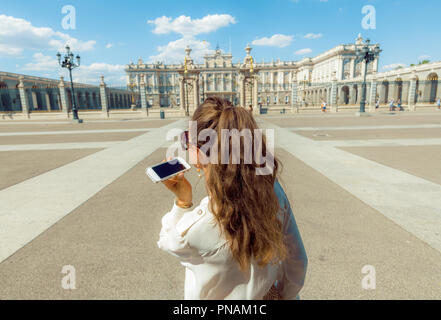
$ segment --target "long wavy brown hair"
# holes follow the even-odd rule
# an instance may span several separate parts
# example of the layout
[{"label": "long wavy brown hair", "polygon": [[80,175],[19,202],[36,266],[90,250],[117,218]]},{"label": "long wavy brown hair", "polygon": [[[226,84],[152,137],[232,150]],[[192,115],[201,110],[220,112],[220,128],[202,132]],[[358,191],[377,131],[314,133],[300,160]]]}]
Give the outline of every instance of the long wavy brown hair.
[{"label": "long wavy brown hair", "polygon": [[[242,271],[247,271],[253,257],[260,266],[277,263],[286,258],[287,252],[283,239],[282,225],[278,218],[279,202],[274,190],[274,185],[279,167],[279,163],[274,156],[274,167],[272,174],[262,175],[256,175],[256,169],[263,166],[255,162],[255,157],[252,157],[252,163],[244,160],[243,136],[241,139],[240,164],[231,164],[231,151],[229,164],[207,164],[208,173],[206,178],[207,190],[210,197],[210,208],[229,244],[233,256],[238,263]],[[233,106],[229,101],[216,97],[209,97],[195,111],[192,120],[197,122],[197,133],[209,128],[217,131],[217,138],[221,136],[221,129],[236,130],[250,129],[254,141],[254,130],[259,129],[250,111],[243,108]],[[266,138],[262,135],[262,155],[267,155],[266,144]],[[218,159],[221,160],[221,139],[218,138]],[[232,140],[230,136],[229,141],[230,150],[232,150]],[[206,142],[198,142],[199,147]]]}]

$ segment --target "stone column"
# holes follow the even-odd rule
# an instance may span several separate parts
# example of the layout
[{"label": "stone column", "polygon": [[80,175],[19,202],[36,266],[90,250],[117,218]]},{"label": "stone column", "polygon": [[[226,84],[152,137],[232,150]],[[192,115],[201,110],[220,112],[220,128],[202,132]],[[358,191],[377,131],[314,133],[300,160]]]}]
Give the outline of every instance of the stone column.
[{"label": "stone column", "polygon": [[337,79],[335,76],[332,81],[332,84],[330,92],[330,106],[331,112],[338,112],[337,97]]},{"label": "stone column", "polygon": [[301,96],[300,87],[298,86],[296,81],[293,81],[292,84],[291,93],[292,91],[291,98],[291,111],[294,113],[299,113],[299,106],[298,97]]},{"label": "stone column", "polygon": [[369,108],[368,107],[369,112],[375,112],[376,109],[375,108],[377,97],[376,99],[377,93],[377,83],[376,79],[372,79],[370,83],[370,92],[368,100],[368,104]]},{"label": "stone column", "polygon": [[101,79],[100,84],[100,94],[102,113],[107,117],[109,117],[109,111],[107,97],[107,92],[106,85],[104,81],[104,76],[101,76],[100,79]]},{"label": "stone column", "polygon": [[257,75],[254,75],[253,79],[253,95],[252,100],[253,104],[253,109],[254,113],[258,113],[258,79]]},{"label": "stone column", "polygon": [[144,81],[144,77],[141,77],[140,88],[141,109],[144,112],[148,115],[147,110],[146,90],[146,85]]},{"label": "stone column", "polygon": [[341,104],[341,105],[345,104],[345,91],[343,89],[344,86],[341,86],[340,89],[338,96],[338,98],[337,105]]},{"label": "stone column", "polygon": [[[355,89],[353,84],[350,88],[350,97],[349,104],[351,105],[355,105],[356,103],[356,89]],[[358,84],[357,87],[358,89]]]},{"label": "stone column", "polygon": [[68,119],[69,117],[69,109],[67,99],[66,90],[65,86],[64,79],[63,77],[60,77],[60,82],[58,86],[59,87],[60,97],[60,107],[61,111],[64,111]]},{"label": "stone column", "polygon": [[270,71],[270,85],[271,91],[274,91],[275,88],[274,87],[275,83],[274,85],[274,72],[272,71]]},{"label": "stone column", "polygon": [[364,79],[365,73],[367,74],[367,64],[365,60],[363,60],[361,64],[361,75]]},{"label": "stone column", "polygon": [[415,111],[416,109],[416,86],[417,78],[415,74],[415,72],[410,81],[409,88],[408,103],[409,107],[409,111]]},{"label": "stone column", "polygon": [[380,104],[385,102],[385,96],[386,92],[385,87],[383,83],[384,79],[383,81],[378,81],[379,88],[377,88],[377,90],[379,97]]},{"label": "stone column", "polygon": [[441,98],[441,80],[438,79],[437,82],[438,80],[437,85],[437,89],[436,94],[437,94],[435,98],[436,99],[435,102],[436,104],[437,99],[440,98]]},{"label": "stone column", "polygon": [[23,83],[24,78],[25,77],[21,76],[19,78],[19,86],[18,84],[20,98],[21,102],[22,110],[23,115],[28,118],[30,118],[28,102],[27,100],[26,93],[24,86],[24,81]]},{"label": "stone column", "polygon": [[[234,86],[233,73],[230,73],[230,84],[229,91],[230,91],[232,92],[234,88]],[[232,100],[231,102],[233,102]]]},{"label": "stone column", "polygon": [[245,85],[245,77],[242,75],[240,75],[239,78],[239,82],[240,100],[240,106],[245,107],[246,105]]},{"label": "stone column", "polygon": [[38,102],[37,98],[36,93],[35,91],[31,91],[31,95],[32,99],[33,107],[34,110],[38,110]]},{"label": "stone column", "polygon": [[355,58],[351,58],[350,62],[349,79],[353,79],[355,76]]},{"label": "stone column", "polygon": [[343,61],[344,63],[343,57],[340,56],[338,59],[337,74],[337,79],[341,81],[342,79],[343,81],[343,65],[344,67]]},{"label": "stone column", "polygon": [[194,96],[193,97],[194,103],[194,107],[192,108],[193,112],[199,105],[199,77],[196,77],[193,81],[193,86],[194,90],[193,92]]},{"label": "stone column", "polygon": [[373,69],[371,69],[375,72],[378,72],[378,66],[379,60],[378,55],[372,63],[373,63]]},{"label": "stone column", "polygon": [[45,96],[47,108],[47,111],[51,111],[52,107],[51,109],[51,103],[50,96],[48,92],[45,92]]},{"label": "stone column", "polygon": [[181,77],[179,79],[180,98],[180,109],[185,115],[185,102],[186,104],[185,97],[185,88],[184,79],[185,78]]},{"label": "stone column", "polygon": [[389,100],[393,99],[395,102],[396,104],[397,100],[397,85],[396,81],[391,81],[389,85]]},{"label": "stone column", "polygon": [[[358,91],[357,95],[356,104],[359,105],[361,101],[363,93],[363,84],[364,83],[360,82],[357,87],[357,91]],[[366,84],[366,93],[368,92],[367,89],[367,81]],[[367,98],[367,93],[366,96]]]},{"label": "stone column", "polygon": [[62,111],[61,100],[59,91],[56,95],[57,103],[59,111],[61,112]]}]

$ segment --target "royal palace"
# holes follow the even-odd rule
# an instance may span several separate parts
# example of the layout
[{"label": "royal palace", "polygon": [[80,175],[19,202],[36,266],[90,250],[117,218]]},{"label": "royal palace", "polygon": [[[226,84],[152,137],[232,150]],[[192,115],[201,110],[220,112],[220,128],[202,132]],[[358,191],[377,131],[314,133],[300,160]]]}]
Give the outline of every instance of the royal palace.
[{"label": "royal palace", "polygon": [[[441,62],[423,63],[407,67],[401,67],[385,72],[379,72],[380,45],[371,43],[359,35],[353,43],[339,45],[317,56],[296,61],[256,62],[252,55],[252,47],[246,46],[243,61],[234,63],[231,53],[224,53],[219,47],[203,57],[203,63],[196,63],[191,56],[192,49],[187,47],[182,54],[182,62],[178,64],[145,63],[140,58],[137,64],[131,63],[126,66],[127,86],[122,88],[107,87],[103,76],[99,85],[74,83],[75,91],[73,96],[70,84],[62,78],[58,80],[10,73],[0,71],[0,112],[4,115],[28,118],[35,115],[47,113],[70,117],[73,100],[85,116],[99,113],[105,117],[119,115],[138,117],[167,115],[176,116],[189,115],[206,97],[214,95],[229,99],[236,105],[253,108],[255,113],[290,113],[317,111],[322,103],[326,103],[330,111],[357,110],[363,100],[367,112],[374,112],[377,108],[388,108],[389,102],[401,103],[405,110],[412,111],[433,106],[441,94]],[[369,59],[363,58],[363,52],[369,52]]]},{"label": "royal palace", "polygon": [[[378,72],[381,49],[379,44],[372,44],[359,35],[354,43],[339,45],[313,58],[305,58],[299,61],[277,61],[257,63],[251,55],[252,47],[245,47],[246,55],[242,63],[233,63],[233,57],[218,48],[211,54],[204,55],[204,62],[200,64],[194,63],[191,54],[191,49],[187,47],[185,56],[181,64],[168,65],[160,63],[144,63],[140,58],[137,64],[131,63],[126,68],[128,85],[135,86],[141,89],[141,97],[145,97],[145,103],[149,108],[169,107],[190,111],[208,96],[215,95],[224,97],[238,105],[265,108],[272,110],[291,110],[295,112],[316,107],[325,101],[335,112],[339,108],[347,108],[358,105],[362,97],[362,85],[366,78],[366,105],[374,108],[376,100],[381,104],[386,104],[392,99],[408,105],[410,110],[420,104],[433,103],[440,91],[438,77],[441,67],[439,63],[404,68],[382,73]],[[359,54],[360,47],[369,47],[374,53],[373,59],[367,63]]]}]

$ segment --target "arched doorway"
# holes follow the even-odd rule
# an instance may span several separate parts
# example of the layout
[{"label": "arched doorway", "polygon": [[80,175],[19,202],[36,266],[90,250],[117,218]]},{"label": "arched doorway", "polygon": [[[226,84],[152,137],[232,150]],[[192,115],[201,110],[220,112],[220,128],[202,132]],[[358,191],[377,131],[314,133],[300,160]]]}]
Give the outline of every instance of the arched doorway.
[{"label": "arched doorway", "polygon": [[93,108],[91,102],[90,98],[90,94],[87,90],[85,94],[86,106],[85,105],[86,109],[91,109]]},{"label": "arched doorway", "polygon": [[67,96],[66,100],[67,98],[68,110],[70,110],[72,109],[72,94],[70,89],[67,89],[66,92]]},{"label": "arched doorway", "polygon": [[389,89],[389,82],[386,80],[382,82],[381,90],[382,90],[382,97],[383,99],[379,102],[384,103],[388,103]]},{"label": "arched doorway", "polygon": [[403,82],[401,78],[397,78],[395,81],[396,87],[396,99],[397,101],[400,100],[402,101],[403,83]]},{"label": "arched doorway", "polygon": [[351,96],[352,100],[352,104],[357,104],[358,102],[358,89],[359,89],[357,84],[354,84],[353,87],[353,95]]},{"label": "arched doorway", "polygon": [[429,89],[429,103],[433,103],[436,101],[437,97],[438,78],[438,76],[436,73],[432,73],[428,75]]},{"label": "arched doorway", "polygon": [[343,95],[343,103],[347,105],[348,103],[349,105],[350,92],[348,91],[350,91],[348,86],[344,86],[341,90]]},{"label": "arched doorway", "polygon": [[11,100],[8,88],[8,85],[4,82],[0,82],[0,111],[11,111]]}]

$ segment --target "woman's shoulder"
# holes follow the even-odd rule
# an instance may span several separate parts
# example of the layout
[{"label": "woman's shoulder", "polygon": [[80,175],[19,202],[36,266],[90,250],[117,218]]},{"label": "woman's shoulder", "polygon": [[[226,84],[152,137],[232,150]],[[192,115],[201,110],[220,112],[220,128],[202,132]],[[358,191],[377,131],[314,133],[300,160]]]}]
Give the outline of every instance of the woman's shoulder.
[{"label": "woman's shoulder", "polygon": [[202,202],[190,212],[185,214],[179,222],[176,227],[181,236],[186,238],[187,241],[190,246],[195,248],[202,252],[206,252],[211,250],[215,250],[225,242],[223,238],[219,227],[215,220],[214,216],[209,207],[209,196],[200,201]]}]

